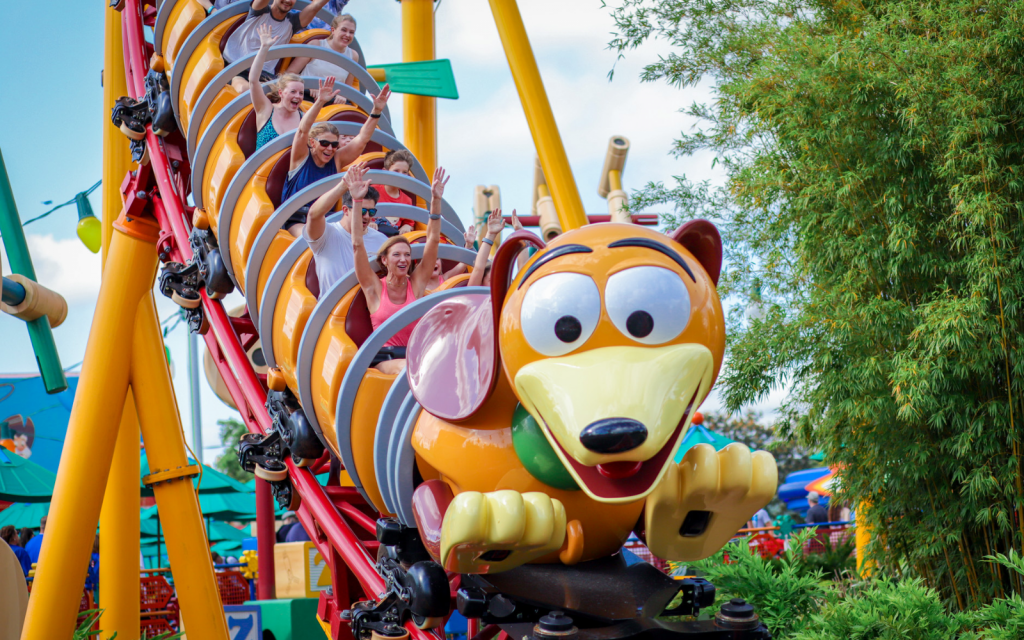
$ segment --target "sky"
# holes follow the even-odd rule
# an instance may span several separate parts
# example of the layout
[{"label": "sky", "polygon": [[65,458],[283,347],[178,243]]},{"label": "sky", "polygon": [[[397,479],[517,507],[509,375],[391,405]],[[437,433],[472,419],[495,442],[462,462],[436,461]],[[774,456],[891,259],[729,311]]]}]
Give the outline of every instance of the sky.
[{"label": "sky", "polygon": [[[642,65],[669,51],[664,43],[647,44],[621,60],[606,47],[615,25],[600,0],[519,0],[520,8],[585,208],[590,213],[607,213],[606,203],[596,192],[609,137],[622,134],[632,141],[623,179],[627,192],[654,180],[672,183],[674,176],[718,182],[724,178],[705,153],[678,160],[669,154],[673,138],[697,124],[679,110],[710,95],[707,86],[680,90],[661,83],[640,83]],[[0,59],[26,61],[20,65],[6,65],[0,108],[0,146],[23,221],[50,209],[44,201],[64,202],[98,181],[102,171],[101,129],[110,119],[102,104],[103,9],[106,3],[53,0],[45,3],[10,2],[0,29]],[[438,100],[438,161],[452,176],[444,196],[469,223],[475,185],[499,185],[504,209],[529,212],[535,151],[487,2],[479,0],[443,0],[436,8],[436,55],[451,60],[459,91],[459,100]],[[64,295],[69,305],[68,319],[53,332],[64,367],[78,364],[83,358],[100,284],[100,257],[89,252],[75,236],[76,211],[73,205],[25,228],[39,281]],[[391,1],[352,0],[347,10],[358,19],[357,37],[370,65],[401,61],[400,3]],[[0,313],[0,373],[33,372],[35,362],[23,322]],[[203,379],[201,383],[202,431],[206,462],[221,450],[216,421],[238,415],[216,397]],[[177,398],[184,406],[190,399],[187,369],[187,336],[182,323],[165,338],[171,354]],[[178,307],[158,293],[156,297],[160,318],[172,325]],[[396,95],[389,102],[395,131],[402,137],[402,98]],[[67,25],[66,37],[39,37],[38,24]],[[782,399],[777,393],[755,408],[771,413]],[[193,445],[188,406],[181,407],[187,440]],[[704,403],[704,411],[721,408],[715,391]],[[90,198],[95,212],[100,213],[99,190]],[[242,302],[240,294],[226,299],[228,309]],[[6,255],[2,255],[4,273],[10,273]]]}]

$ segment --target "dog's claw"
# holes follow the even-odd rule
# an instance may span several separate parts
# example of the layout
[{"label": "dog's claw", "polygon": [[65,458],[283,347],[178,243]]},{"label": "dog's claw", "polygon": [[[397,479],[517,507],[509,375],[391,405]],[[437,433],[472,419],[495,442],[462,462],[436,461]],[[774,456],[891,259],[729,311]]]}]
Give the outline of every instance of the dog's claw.
[{"label": "dog's claw", "polygon": [[648,498],[645,507],[646,539],[651,552],[661,558],[679,561],[692,561],[706,558],[722,547],[753,514],[771,500],[777,489],[777,466],[771,454],[761,451],[751,453],[745,445],[734,443],[717,452],[708,444],[699,444],[690,449],[680,463],[669,467],[665,476]]},{"label": "dog's claw", "polygon": [[441,563],[447,570],[462,573],[494,573],[511,569],[558,550],[562,546],[566,533],[566,515],[563,503],[540,492],[521,493],[508,490],[487,493],[464,492],[454,497],[444,516],[441,538]]}]

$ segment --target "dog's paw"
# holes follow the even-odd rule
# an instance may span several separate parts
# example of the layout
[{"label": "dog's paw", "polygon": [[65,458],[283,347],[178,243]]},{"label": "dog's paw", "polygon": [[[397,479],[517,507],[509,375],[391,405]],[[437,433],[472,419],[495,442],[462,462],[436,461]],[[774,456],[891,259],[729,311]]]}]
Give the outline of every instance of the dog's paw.
[{"label": "dog's paw", "polygon": [[522,493],[508,490],[487,493],[467,492],[458,494],[448,507],[443,520],[440,549],[441,563],[446,570],[461,573],[494,573],[511,569],[558,550],[562,546],[566,533],[566,512],[561,502],[539,492]]},{"label": "dog's paw", "polygon": [[777,489],[777,469],[773,456],[763,451],[751,453],[745,445],[734,443],[717,452],[708,444],[699,444],[690,449],[678,465],[671,465],[663,479],[647,499],[645,510],[646,538],[648,546],[654,555],[668,560],[693,561],[708,557],[722,547],[757,511],[771,500]]}]

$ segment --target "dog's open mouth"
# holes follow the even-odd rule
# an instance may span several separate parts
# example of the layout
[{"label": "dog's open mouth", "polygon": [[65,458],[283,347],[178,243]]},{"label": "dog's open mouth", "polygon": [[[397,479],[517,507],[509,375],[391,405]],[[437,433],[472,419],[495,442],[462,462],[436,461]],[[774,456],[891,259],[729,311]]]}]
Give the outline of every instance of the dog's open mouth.
[{"label": "dog's open mouth", "polygon": [[657,453],[646,461],[626,461],[601,464],[594,466],[585,466],[573,458],[562,446],[556,438],[552,438],[561,450],[563,459],[568,460],[576,474],[590,494],[598,500],[614,500],[618,501],[632,497],[640,498],[647,494],[659,477],[680,438],[681,433],[694,408],[699,390],[698,386],[671,436]]}]

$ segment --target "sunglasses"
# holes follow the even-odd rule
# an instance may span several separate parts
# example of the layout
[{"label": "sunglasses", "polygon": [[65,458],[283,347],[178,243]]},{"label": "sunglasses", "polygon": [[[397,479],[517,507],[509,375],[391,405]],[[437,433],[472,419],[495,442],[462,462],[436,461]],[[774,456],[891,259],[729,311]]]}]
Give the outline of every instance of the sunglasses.
[{"label": "sunglasses", "polygon": [[339,148],[340,141],[330,141],[319,139],[315,141],[321,146],[326,147],[330,146],[335,149]]},{"label": "sunglasses", "polygon": [[362,211],[363,215],[366,215],[375,216],[377,212],[377,208],[372,208],[368,209],[363,207]]}]

